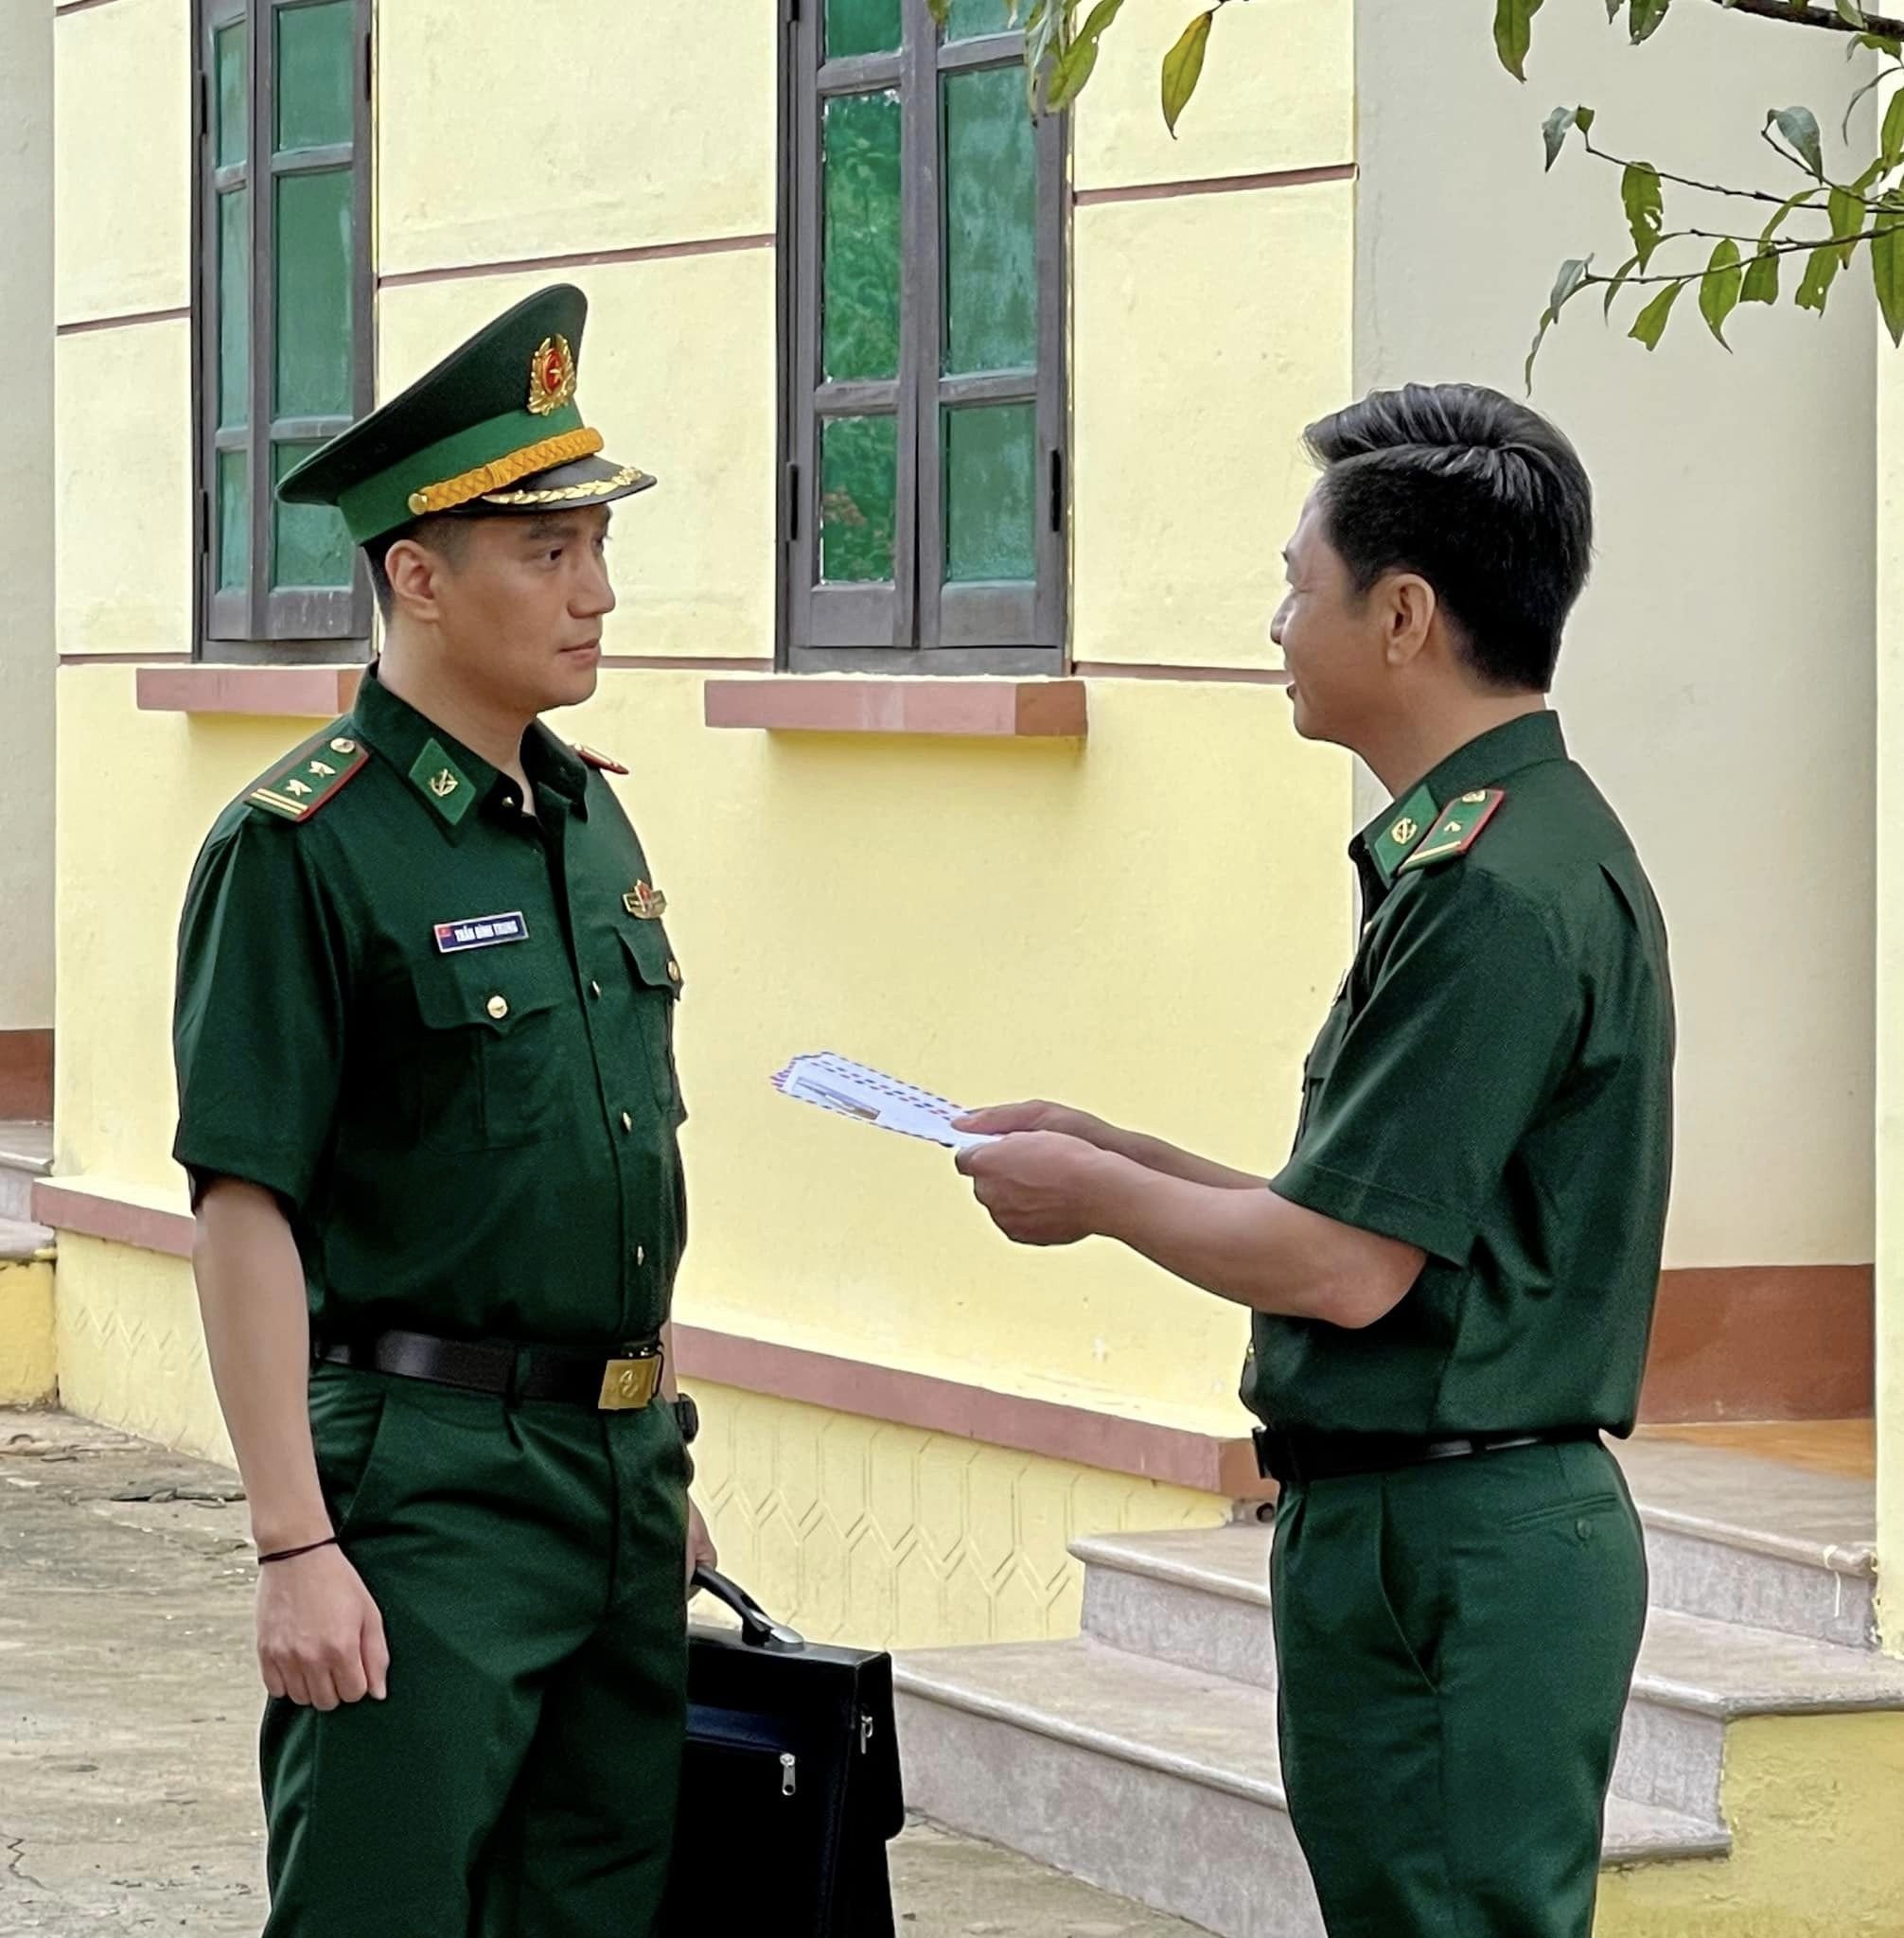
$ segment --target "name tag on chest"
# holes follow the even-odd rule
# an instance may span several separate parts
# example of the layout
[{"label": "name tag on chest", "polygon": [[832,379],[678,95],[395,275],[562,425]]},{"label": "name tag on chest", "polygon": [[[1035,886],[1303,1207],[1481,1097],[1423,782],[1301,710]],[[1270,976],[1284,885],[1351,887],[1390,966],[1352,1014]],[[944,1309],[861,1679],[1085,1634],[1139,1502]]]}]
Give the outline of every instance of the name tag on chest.
[{"label": "name tag on chest", "polygon": [[518,911],[434,925],[433,932],[438,951],[446,954],[523,941],[529,937],[523,913]]}]

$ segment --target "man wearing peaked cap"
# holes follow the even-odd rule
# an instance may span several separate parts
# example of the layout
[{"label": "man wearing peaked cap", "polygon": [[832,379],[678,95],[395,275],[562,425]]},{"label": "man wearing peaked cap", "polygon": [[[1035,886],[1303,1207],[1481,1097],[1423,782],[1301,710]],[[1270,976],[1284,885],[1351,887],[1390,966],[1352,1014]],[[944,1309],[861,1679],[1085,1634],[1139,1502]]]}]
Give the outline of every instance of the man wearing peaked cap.
[{"label": "man wearing peaked cap", "polygon": [[684,1717],[686,1582],[714,1549],[688,1495],[694,1407],[675,1390],[666,1320],[686,1231],[673,1023],[684,978],[661,919],[667,905],[607,776],[626,768],[556,738],[538,716],[593,694],[608,611],[608,506],[654,482],[608,457],[574,400],[587,300],[566,285],[528,298],[283,480],[283,498],[337,506],[367,557],[386,632],[352,711],[273,766],[218,818],[194,869],[181,925],[174,1040],[181,1109],[175,1154],[193,1185],[196,1273],[214,1377],[245,1482],[260,1559],[256,1644],[269,1700],[260,1741],[272,1900],[266,1938],[565,1938],[649,1931],[666,1881]]}]

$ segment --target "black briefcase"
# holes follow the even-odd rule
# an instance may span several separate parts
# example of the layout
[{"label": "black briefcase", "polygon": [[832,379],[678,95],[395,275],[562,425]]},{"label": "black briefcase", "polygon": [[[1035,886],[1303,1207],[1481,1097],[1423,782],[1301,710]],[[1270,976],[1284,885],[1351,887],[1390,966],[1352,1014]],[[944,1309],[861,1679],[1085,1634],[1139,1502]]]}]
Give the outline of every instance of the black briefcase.
[{"label": "black briefcase", "polygon": [[686,1938],[689,1933],[771,1932],[778,1938],[893,1938],[887,1844],[904,1826],[903,1788],[894,1731],[890,1655],[810,1643],[767,1615],[738,1586],[704,1567],[696,1582],[740,1616],[741,1631],[696,1624],[689,1629],[689,1714],[672,1878],[659,1928],[663,1938]]}]

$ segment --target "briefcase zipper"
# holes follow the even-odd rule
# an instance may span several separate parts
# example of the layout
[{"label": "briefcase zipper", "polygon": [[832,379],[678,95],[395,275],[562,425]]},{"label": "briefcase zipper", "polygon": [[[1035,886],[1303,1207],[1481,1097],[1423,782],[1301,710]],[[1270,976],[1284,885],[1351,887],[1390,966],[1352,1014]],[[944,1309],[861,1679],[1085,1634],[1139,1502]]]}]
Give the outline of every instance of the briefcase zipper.
[{"label": "briefcase zipper", "polygon": [[782,1772],[782,1794],[786,1797],[795,1796],[797,1789],[797,1760],[794,1754],[787,1753],[782,1754],[779,1760]]}]

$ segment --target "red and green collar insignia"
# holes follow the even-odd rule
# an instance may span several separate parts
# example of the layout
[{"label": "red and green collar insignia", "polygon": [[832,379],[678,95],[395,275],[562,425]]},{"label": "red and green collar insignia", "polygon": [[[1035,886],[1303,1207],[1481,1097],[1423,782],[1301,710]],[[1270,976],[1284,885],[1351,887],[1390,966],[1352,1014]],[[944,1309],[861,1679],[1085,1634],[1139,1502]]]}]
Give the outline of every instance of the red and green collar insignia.
[{"label": "red and green collar insignia", "polygon": [[1413,872],[1467,854],[1507,798],[1505,789],[1483,789],[1463,794],[1437,818],[1432,830],[1402,863],[1399,872]]},{"label": "red and green collar insignia", "polygon": [[247,802],[299,824],[310,819],[368,764],[368,751],[356,736],[352,723],[346,716],[318,733],[261,777],[246,793]]},{"label": "red and green collar insignia", "polygon": [[590,766],[615,775],[627,776],[630,770],[626,766],[591,747],[577,744],[574,749],[578,757]]},{"label": "red and green collar insignia", "polygon": [[1391,881],[1414,848],[1420,842],[1437,820],[1437,803],[1425,787],[1419,787],[1395,810],[1394,815],[1370,842],[1370,854],[1384,880]]}]

